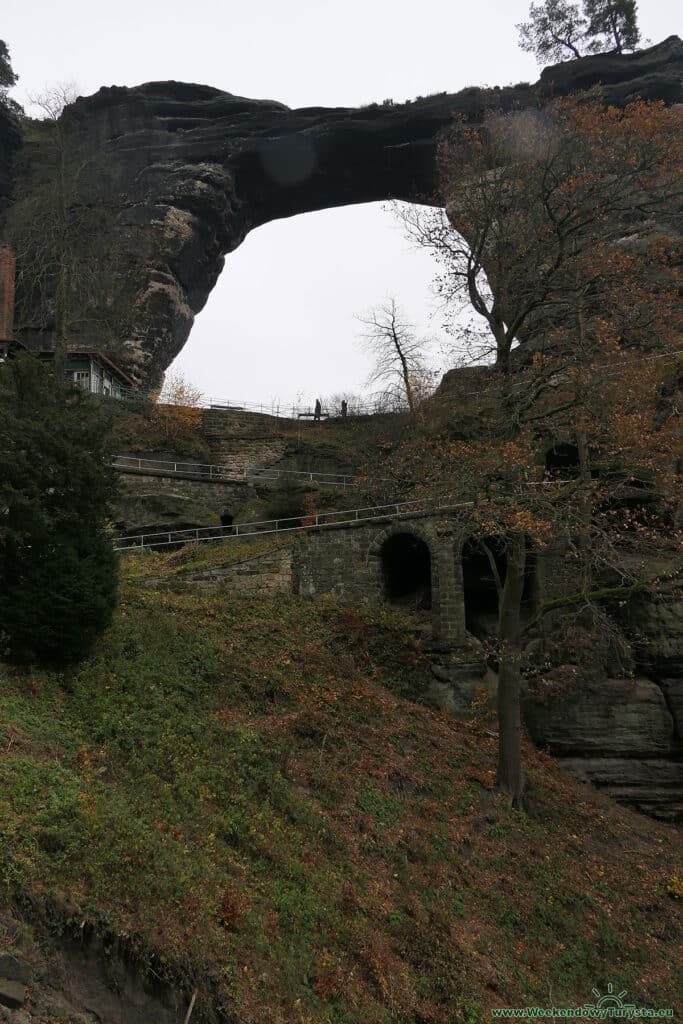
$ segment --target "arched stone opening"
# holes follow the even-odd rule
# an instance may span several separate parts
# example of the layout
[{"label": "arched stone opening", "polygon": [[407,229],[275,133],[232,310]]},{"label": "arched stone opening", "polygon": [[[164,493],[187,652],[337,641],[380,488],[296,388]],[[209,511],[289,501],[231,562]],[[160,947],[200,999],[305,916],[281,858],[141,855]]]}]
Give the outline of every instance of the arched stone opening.
[{"label": "arched stone opening", "polygon": [[567,479],[578,476],[580,469],[579,447],[574,443],[560,442],[548,449],[545,454],[545,464],[547,472],[555,477]]},{"label": "arched stone opening", "polygon": [[[498,631],[499,596],[491,558],[502,584],[505,580],[507,562],[504,539],[499,537],[469,538],[462,546],[461,551],[465,613],[465,625],[467,632],[482,640],[495,636]],[[532,614],[538,602],[538,573],[536,552],[529,543],[527,547],[524,589],[521,602],[523,620]]]},{"label": "arched stone opening", "polygon": [[429,610],[432,606],[432,562],[430,549],[425,540],[410,532],[397,532],[386,538],[380,547],[380,557],[384,598],[391,603],[420,610]]},{"label": "arched stone opening", "polygon": [[220,517],[221,526],[226,527],[232,526],[234,521],[234,515],[228,511],[224,511]]},{"label": "arched stone opening", "polygon": [[499,598],[492,566],[484,545],[491,552],[500,576],[504,580],[505,568],[505,558],[503,546],[499,538],[492,537],[482,541],[472,538],[468,539],[463,545],[461,554],[462,562],[466,630],[481,640],[496,634],[498,621]]}]

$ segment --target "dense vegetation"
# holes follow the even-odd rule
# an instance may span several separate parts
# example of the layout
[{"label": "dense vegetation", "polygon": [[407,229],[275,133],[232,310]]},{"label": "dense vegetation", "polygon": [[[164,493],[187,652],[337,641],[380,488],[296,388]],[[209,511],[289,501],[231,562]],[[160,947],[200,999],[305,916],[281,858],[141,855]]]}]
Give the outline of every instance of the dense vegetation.
[{"label": "dense vegetation", "polygon": [[50,371],[34,357],[26,355],[8,361],[0,371],[0,652],[16,660],[66,663],[83,657],[110,620],[116,597],[117,567],[108,526],[114,493],[114,473],[104,460],[104,445],[109,423],[100,406],[80,389],[58,382]]},{"label": "dense vegetation", "polygon": [[[544,754],[526,749],[532,796],[529,813],[509,813],[495,787],[496,741],[491,709],[483,699],[466,723],[411,701],[426,677],[427,663],[409,617],[388,608],[360,613],[329,600],[315,605],[301,598],[241,599],[156,592],[132,580],[124,586],[120,609],[96,651],[78,668],[62,673],[0,669],[0,866],[5,892],[30,894],[45,907],[69,905],[71,920],[129,936],[143,958],[199,994],[194,1020],[210,1019],[212,1004],[237,1013],[239,1022],[393,1024],[484,1021],[491,1007],[545,1002],[581,1003],[611,982],[638,1004],[672,1006],[678,990],[676,942],[681,875],[671,830],[624,810],[571,781]],[[139,579],[141,562],[133,560],[130,571]]]}]

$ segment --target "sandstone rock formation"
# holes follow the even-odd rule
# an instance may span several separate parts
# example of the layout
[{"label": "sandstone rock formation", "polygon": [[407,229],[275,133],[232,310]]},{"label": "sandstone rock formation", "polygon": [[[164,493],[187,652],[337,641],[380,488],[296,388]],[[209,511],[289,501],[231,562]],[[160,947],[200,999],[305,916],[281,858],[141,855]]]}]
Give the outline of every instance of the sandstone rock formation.
[{"label": "sandstone rock formation", "polygon": [[[475,123],[492,100],[492,91],[474,88],[397,105],[372,105],[361,109],[288,108],[278,102],[246,99],[200,85],[161,81],[132,88],[108,87],[66,109],[61,123],[68,142],[68,163],[82,209],[100,210],[98,261],[102,270],[97,288],[80,312],[76,343],[104,348],[143,384],[154,385],[188,338],[195,314],[203,307],[223,267],[225,254],[234,250],[250,230],[269,221],[324,208],[391,198],[429,203],[435,184],[435,147],[439,132],[457,111]],[[595,55],[545,70],[536,86],[523,84],[493,91],[503,108],[522,107],[600,83],[608,100],[620,104],[637,95],[677,102],[683,98],[683,43],[675,36],[636,55]],[[0,121],[0,202],[7,191],[6,168],[16,145],[16,126]],[[31,143],[20,166],[22,192],[27,195],[44,169],[36,143]],[[51,324],[34,320],[20,292],[18,308],[25,338]]]},{"label": "sandstone rock formation", "polygon": [[0,216],[9,203],[11,188],[11,168],[14,157],[21,145],[21,134],[15,118],[0,103]]}]

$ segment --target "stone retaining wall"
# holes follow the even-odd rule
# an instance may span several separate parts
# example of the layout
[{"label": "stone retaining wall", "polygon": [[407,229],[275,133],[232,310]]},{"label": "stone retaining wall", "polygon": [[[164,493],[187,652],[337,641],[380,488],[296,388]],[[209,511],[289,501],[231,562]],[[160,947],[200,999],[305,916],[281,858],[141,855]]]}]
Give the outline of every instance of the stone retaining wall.
[{"label": "stone retaining wall", "polygon": [[221,516],[226,512],[235,516],[254,493],[248,484],[239,482],[211,482],[197,478],[185,478],[174,476],[163,476],[156,473],[141,473],[136,471],[119,473],[119,498],[116,517],[117,529],[129,533],[140,532],[149,527],[179,528],[183,526],[208,526],[221,524]]}]

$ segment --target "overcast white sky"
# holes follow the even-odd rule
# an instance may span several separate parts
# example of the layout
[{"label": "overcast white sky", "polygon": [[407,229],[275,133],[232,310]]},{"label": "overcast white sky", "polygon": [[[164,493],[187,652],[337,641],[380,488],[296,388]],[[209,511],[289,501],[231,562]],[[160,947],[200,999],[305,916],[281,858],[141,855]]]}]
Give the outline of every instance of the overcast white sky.
[{"label": "overcast white sky", "polygon": [[[391,97],[398,101],[444,90],[452,92],[469,85],[503,85],[539,77],[535,60],[517,47],[515,24],[527,17],[528,0],[281,0],[106,0],[1,0],[0,37],[7,42],[20,83],[13,95],[20,102],[51,83],[73,79],[84,96],[104,85],[135,85],[146,81],[172,79],[204,83],[244,96],[275,99],[292,106],[354,106]],[[272,223],[253,232],[236,252],[228,256],[224,272],[174,366],[209,396],[254,402],[303,398],[344,390],[361,391],[369,365],[356,340],[360,328],[353,318],[393,292],[423,334],[440,334],[430,292],[432,259],[409,248],[388,209],[372,204],[318,212]],[[677,0],[640,0],[639,19],[643,35],[655,43],[680,30]]]}]

